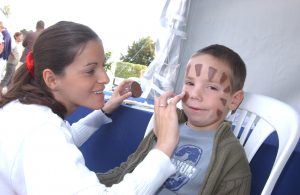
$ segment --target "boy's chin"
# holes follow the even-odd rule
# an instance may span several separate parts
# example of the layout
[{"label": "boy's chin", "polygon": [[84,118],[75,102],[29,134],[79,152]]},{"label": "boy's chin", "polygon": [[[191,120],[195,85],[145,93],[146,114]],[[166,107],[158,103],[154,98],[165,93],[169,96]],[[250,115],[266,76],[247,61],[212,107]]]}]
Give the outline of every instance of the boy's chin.
[{"label": "boy's chin", "polygon": [[200,121],[202,120],[193,119],[195,120],[190,120],[189,119],[188,124],[190,124],[190,127],[192,127],[198,130],[213,130],[217,129],[222,122],[222,121],[217,119],[209,121],[210,122],[204,121]]}]

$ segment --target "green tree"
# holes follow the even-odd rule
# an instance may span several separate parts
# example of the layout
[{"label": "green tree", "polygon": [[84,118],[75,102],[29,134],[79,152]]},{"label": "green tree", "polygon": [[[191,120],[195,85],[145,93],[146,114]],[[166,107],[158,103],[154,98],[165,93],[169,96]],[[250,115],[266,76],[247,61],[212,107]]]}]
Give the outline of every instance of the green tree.
[{"label": "green tree", "polygon": [[110,58],[111,58],[112,52],[110,51],[106,51],[105,54],[105,62],[104,67],[105,71],[111,70],[112,63],[113,63]]},{"label": "green tree", "polygon": [[121,54],[121,56],[120,60],[126,62],[128,62],[136,64],[142,64],[148,66],[154,58],[155,54],[155,44],[153,40],[148,36],[149,37],[139,39],[136,43],[136,41],[133,42],[131,46],[128,47],[127,54],[125,55]]}]

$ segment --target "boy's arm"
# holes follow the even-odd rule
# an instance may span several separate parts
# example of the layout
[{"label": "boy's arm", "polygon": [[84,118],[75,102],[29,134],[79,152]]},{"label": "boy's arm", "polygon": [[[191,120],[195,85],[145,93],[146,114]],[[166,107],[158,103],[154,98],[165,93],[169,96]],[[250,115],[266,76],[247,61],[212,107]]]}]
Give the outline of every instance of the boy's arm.
[{"label": "boy's arm", "polygon": [[[214,187],[215,189],[211,191],[214,194],[219,195],[223,194],[228,195],[234,195],[239,194],[246,195],[250,195],[251,187],[251,174],[248,168],[248,166],[242,158],[241,161],[236,162],[236,163],[229,172],[228,167],[225,166],[224,169],[227,170],[227,174],[221,176],[221,180],[219,185],[215,185],[215,187],[211,186],[212,190]],[[206,194],[204,191],[202,194]]]},{"label": "boy's arm", "polygon": [[112,169],[105,173],[97,173],[97,176],[100,182],[108,187],[113,186],[111,185],[116,184],[123,180],[124,176],[128,173],[131,173],[136,167],[146,156],[153,147],[156,140],[156,138],[152,130],[142,141],[135,152],[128,157],[127,161],[122,163],[119,167]]},{"label": "boy's arm", "polygon": [[249,163],[246,156],[243,148],[238,141],[231,131],[230,127],[228,122],[224,122],[220,128],[228,128],[222,133],[217,135],[219,135],[223,141],[219,142],[216,146],[212,155],[211,161],[210,165],[203,184],[202,190],[199,194],[222,194],[231,195],[238,194],[249,195],[251,187],[251,173]]},{"label": "boy's arm", "polygon": [[236,142],[232,144],[227,144],[232,146],[227,148],[231,151],[227,153],[227,158],[231,159],[230,160],[224,161],[223,169],[224,173],[220,174],[224,176],[220,186],[217,189],[217,193],[215,194],[222,194],[233,195],[237,194],[250,195],[251,185],[251,173],[249,163],[244,152],[243,147],[238,143],[240,142]]},{"label": "boy's arm", "polygon": [[222,183],[222,187],[218,188],[218,189],[216,192],[217,195],[221,194],[232,195],[240,194],[245,195],[250,195],[251,187],[251,176],[250,175],[230,181],[227,181]]}]

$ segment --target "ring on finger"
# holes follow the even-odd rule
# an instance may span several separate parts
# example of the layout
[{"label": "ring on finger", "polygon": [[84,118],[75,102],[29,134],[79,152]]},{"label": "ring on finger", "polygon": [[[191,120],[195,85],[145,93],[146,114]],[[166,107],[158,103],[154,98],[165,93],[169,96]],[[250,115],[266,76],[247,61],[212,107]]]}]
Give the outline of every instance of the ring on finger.
[{"label": "ring on finger", "polygon": [[165,107],[168,106],[164,104],[160,104],[159,107]]}]

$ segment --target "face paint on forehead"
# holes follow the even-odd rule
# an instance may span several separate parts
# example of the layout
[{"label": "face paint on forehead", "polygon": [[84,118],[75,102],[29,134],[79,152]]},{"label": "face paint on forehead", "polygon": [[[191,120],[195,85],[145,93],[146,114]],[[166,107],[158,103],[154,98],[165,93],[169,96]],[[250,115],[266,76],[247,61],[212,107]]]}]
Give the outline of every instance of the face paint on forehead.
[{"label": "face paint on forehead", "polygon": [[[223,72],[221,77],[220,80],[220,84],[224,83],[228,78],[228,77],[225,72]],[[231,90],[230,84],[229,86],[225,87],[226,88],[222,91],[225,93],[229,93]]]},{"label": "face paint on forehead", "polygon": [[230,83],[231,83],[228,76],[227,76],[225,72],[223,72],[221,77],[220,80],[220,84],[224,83],[226,80],[229,80],[229,84],[228,86],[224,88],[223,92],[226,93],[230,93],[231,91],[231,84]]},{"label": "face paint on forehead", "polygon": [[201,74],[202,66],[204,65],[200,64],[195,64],[195,69],[196,75],[198,78]]},{"label": "face paint on forehead", "polygon": [[228,78],[228,76],[224,73],[226,72],[223,72],[220,80],[220,84],[224,83]]},{"label": "face paint on forehead", "polygon": [[186,70],[185,78],[186,77],[187,77],[189,73],[191,65],[192,64],[188,64]]},{"label": "face paint on forehead", "polygon": [[217,71],[218,70],[212,67],[209,67],[208,74],[208,80],[211,81],[212,81],[212,80],[214,77]]}]

